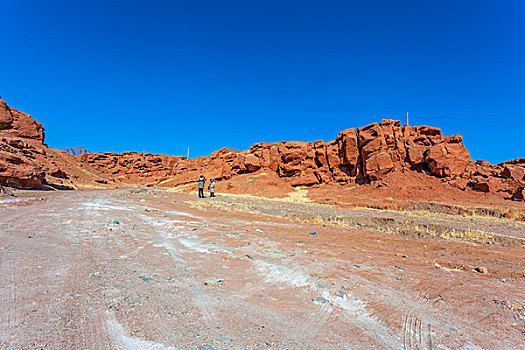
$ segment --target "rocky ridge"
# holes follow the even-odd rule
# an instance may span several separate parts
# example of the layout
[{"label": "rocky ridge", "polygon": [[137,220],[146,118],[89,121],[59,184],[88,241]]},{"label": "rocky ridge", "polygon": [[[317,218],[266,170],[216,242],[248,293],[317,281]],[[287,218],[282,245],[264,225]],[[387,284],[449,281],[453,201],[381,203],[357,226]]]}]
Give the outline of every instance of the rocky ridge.
[{"label": "rocky ridge", "polygon": [[401,125],[400,121],[387,119],[361,128],[344,130],[333,140],[325,142],[320,140],[314,142],[286,141],[271,143],[256,143],[248,150],[239,151],[223,148],[206,157],[191,158],[131,152],[121,153],[82,153],[76,158],[62,151],[50,149],[44,143],[44,128],[28,115],[7,106],[5,102],[0,100],[0,184],[21,188],[39,188],[43,185],[67,186],[73,188],[96,186],[144,185],[164,187],[180,186],[191,183],[201,174],[221,180],[229,180],[241,175],[256,177],[270,174],[272,178],[286,186],[363,185],[387,186],[392,174],[403,173],[419,174],[422,182],[430,176],[462,191],[480,191],[518,200],[525,182],[525,159],[519,159],[496,165],[483,161],[472,161],[462,142],[462,135],[444,136],[440,129],[434,127]]},{"label": "rocky ridge", "polygon": [[335,140],[310,142],[288,141],[273,143],[258,143],[251,146],[250,150],[238,151],[225,148],[212,153],[209,157],[171,159],[166,156],[143,155],[135,153],[115,154],[84,154],[80,156],[81,162],[111,174],[122,182],[135,182],[138,175],[149,179],[157,186],[174,186],[193,182],[201,173],[219,180],[228,180],[237,175],[271,173],[292,186],[315,186],[323,184],[382,184],[388,174],[399,172],[413,172],[437,178],[458,189],[497,193],[503,196],[511,196],[525,181],[525,163],[513,160],[496,166],[483,161],[473,162],[463,144],[461,135],[444,136],[439,128],[424,126],[402,126],[397,120],[384,120],[361,128],[342,131]]}]

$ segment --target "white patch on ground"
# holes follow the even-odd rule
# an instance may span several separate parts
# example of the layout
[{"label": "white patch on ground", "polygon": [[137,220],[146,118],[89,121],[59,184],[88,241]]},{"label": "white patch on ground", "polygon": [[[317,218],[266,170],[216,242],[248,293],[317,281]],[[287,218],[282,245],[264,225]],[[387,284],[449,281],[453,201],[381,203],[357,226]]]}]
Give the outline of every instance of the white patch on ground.
[{"label": "white patch on ground", "polygon": [[397,349],[401,349],[402,345],[397,337],[391,335],[391,330],[380,322],[376,317],[370,314],[366,308],[366,303],[358,298],[346,295],[342,298],[334,295],[327,291],[323,291],[322,296],[336,306],[348,312],[346,315],[349,319],[351,321],[355,323],[364,330],[370,332],[377,341],[382,343],[386,348]]},{"label": "white patch on ground", "polygon": [[346,295],[344,298],[330,294],[328,291],[323,291],[322,294],[323,297],[328,300],[335,305],[345,310],[349,311],[353,313],[362,312],[366,307],[366,303],[358,298],[350,298]]},{"label": "white patch on ground", "polygon": [[[157,219],[157,220],[151,222],[151,225],[156,226],[164,226],[173,224],[178,223],[178,224],[183,223],[185,223],[185,221],[179,220],[161,220]],[[183,226],[176,226],[179,227],[185,227]]]},{"label": "white patch on ground", "polygon": [[[335,306],[343,310],[346,316],[350,321],[369,333],[374,338],[384,345],[385,348],[399,349],[403,346],[396,337],[392,335],[390,330],[366,310],[366,303],[358,298],[353,298],[347,295],[343,298],[334,295],[327,291],[322,291],[321,295]],[[267,281],[272,283],[283,282],[296,287],[308,287],[313,290],[317,290],[314,284],[307,275],[286,266],[274,264],[259,260],[253,262]]]},{"label": "white patch on ground", "polygon": [[127,335],[127,332],[124,327],[115,321],[111,314],[107,312],[108,317],[107,324],[107,328],[109,333],[112,337],[115,345],[117,349],[128,350],[177,350],[177,348],[162,344],[131,337]]},{"label": "white patch on ground", "polygon": [[308,280],[308,276],[298,271],[293,270],[286,266],[282,265],[278,265],[259,260],[254,262],[258,269],[269,282],[284,282],[297,287],[310,286],[313,284]]},{"label": "white patch on ground", "polygon": [[[157,218],[142,214],[141,217],[144,221],[144,224],[150,225],[156,227],[161,227],[168,230],[173,231],[177,233],[182,233],[187,227],[179,224],[188,224],[187,222],[180,220],[160,218]],[[169,237],[173,236],[170,232]],[[178,224],[180,225],[173,225]]]},{"label": "white patch on ground", "polygon": [[25,201],[28,201],[28,199],[20,198],[14,198],[10,197],[12,198],[0,198],[0,204],[7,203],[13,203]]},{"label": "white patch on ground", "polygon": [[284,223],[276,222],[256,221],[238,220],[236,219],[230,219],[226,220],[233,224],[248,225],[257,225],[273,227],[277,226],[286,227],[301,227],[301,225],[293,223]]},{"label": "white patch on ground", "polygon": [[175,262],[180,263],[185,263],[186,261],[182,258],[180,249],[176,247],[173,243],[167,240],[163,240],[163,241],[157,244],[153,244],[154,247],[161,247],[166,249],[169,254],[171,259]]},{"label": "white patch on ground", "polygon": [[82,203],[80,207],[76,208],[79,210],[101,210],[99,211],[116,210],[128,211],[132,210],[131,208],[124,206],[117,206],[104,204],[108,202],[104,201],[97,201],[95,202],[90,202]]},{"label": "white patch on ground", "polygon": [[0,207],[1,210],[18,210],[21,208],[16,207],[8,206],[4,207]]},{"label": "white patch on ground", "polygon": [[172,214],[178,216],[182,216],[194,218],[196,218],[198,217],[189,213],[184,212],[180,211],[172,210],[165,213],[170,214]]},{"label": "white patch on ground", "polygon": [[198,252],[205,253],[210,253],[210,250],[205,247],[202,246],[198,241],[198,240],[190,238],[191,237],[187,237],[183,238],[178,238],[179,242],[184,246]]},{"label": "white patch on ground", "polygon": [[[461,348],[461,350],[484,350],[484,349],[476,345],[469,342],[470,343],[466,345]],[[444,350],[444,347],[439,346],[436,348],[443,348]]]}]

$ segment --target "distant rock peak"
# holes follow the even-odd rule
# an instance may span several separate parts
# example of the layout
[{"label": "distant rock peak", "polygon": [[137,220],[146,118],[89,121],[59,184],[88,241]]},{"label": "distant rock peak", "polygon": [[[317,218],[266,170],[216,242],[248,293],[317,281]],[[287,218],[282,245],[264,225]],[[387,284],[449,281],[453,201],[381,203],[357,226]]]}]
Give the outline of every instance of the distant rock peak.
[{"label": "distant rock peak", "polygon": [[70,154],[74,156],[79,156],[80,154],[87,153],[91,153],[83,147],[75,147],[73,148],[69,147],[69,148],[62,150],[65,152]]}]

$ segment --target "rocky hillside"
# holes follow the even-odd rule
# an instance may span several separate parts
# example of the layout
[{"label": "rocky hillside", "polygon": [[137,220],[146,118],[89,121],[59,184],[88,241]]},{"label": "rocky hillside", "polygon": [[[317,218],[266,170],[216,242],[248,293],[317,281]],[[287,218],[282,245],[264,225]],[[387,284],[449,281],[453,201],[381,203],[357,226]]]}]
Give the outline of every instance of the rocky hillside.
[{"label": "rocky hillside", "polygon": [[17,110],[10,108],[4,101],[0,100],[0,183],[9,186],[24,188],[37,188],[42,185],[43,175],[40,167],[33,161],[31,151],[38,147],[43,148],[44,134],[44,129],[40,123],[34,120],[28,115]]},{"label": "rocky hillside", "polygon": [[218,180],[228,180],[243,174],[273,174],[282,181],[292,186],[315,186],[323,184],[358,185],[385,182],[389,174],[409,172],[419,174],[422,182],[429,177],[437,178],[457,189],[489,192],[505,197],[511,197],[525,182],[525,163],[517,160],[495,166],[483,161],[474,162],[462,143],[462,135],[444,136],[438,128],[423,126],[401,126],[399,121],[383,120],[380,124],[376,123],[357,129],[349,129],[340,133],[335,140],[310,142],[285,141],[276,143],[259,143],[244,151],[229,150],[225,148],[215,152],[211,156],[190,159],[132,153],[116,154],[84,154],[80,156],[81,162],[108,174],[114,180],[125,183],[134,183],[138,180],[148,180],[154,186],[175,186],[193,182],[202,173],[208,178],[212,177]]},{"label": "rocky hillside", "polygon": [[23,189],[39,189],[44,188],[69,189],[81,186],[89,186],[99,179],[99,175],[94,169],[83,169],[78,159],[65,152],[49,148],[44,143],[45,135],[43,126],[26,114],[10,107],[2,100],[0,100],[0,185]]},{"label": "rocky hillside", "polygon": [[251,181],[261,176],[270,176],[282,186],[351,186],[373,184],[386,185],[392,174],[413,174],[424,183],[425,179],[437,179],[459,190],[487,192],[506,198],[520,199],[521,187],[525,186],[525,159],[520,159],[496,165],[483,161],[473,161],[463,144],[461,135],[444,136],[440,129],[434,127],[401,125],[399,121],[387,119],[361,128],[342,131],[335,140],[309,142],[287,141],[272,143],[258,143],[243,151],[230,150],[226,148],[216,151],[209,156],[192,159],[163,155],[128,152],[122,154],[108,153],[82,153],[76,158],[64,152],[50,149],[44,145],[44,128],[28,115],[13,109],[0,100],[0,184],[22,188],[39,188],[44,184],[69,187],[138,185],[161,186],[178,186],[191,183],[201,174],[221,180],[230,180],[242,175],[251,176]]}]

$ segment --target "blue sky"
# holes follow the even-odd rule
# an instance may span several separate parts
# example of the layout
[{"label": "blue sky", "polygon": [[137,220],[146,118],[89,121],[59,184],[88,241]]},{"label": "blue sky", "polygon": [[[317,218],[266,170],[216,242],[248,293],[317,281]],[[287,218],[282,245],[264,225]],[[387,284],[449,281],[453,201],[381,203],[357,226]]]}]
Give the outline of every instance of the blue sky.
[{"label": "blue sky", "polygon": [[484,159],[494,163],[525,156],[525,1],[510,1],[306,1],[97,1],[43,1],[5,0],[0,3],[2,43],[0,58],[0,95],[12,106],[28,113],[45,125],[48,145],[55,148],[82,146],[94,152],[145,151],[184,156],[189,145],[191,157],[206,155],[223,147],[246,149],[253,143],[292,140],[313,141],[334,139],[342,129],[363,126],[386,118],[403,119],[408,110],[411,125],[430,125],[442,128],[445,134],[462,134],[473,159]]}]

